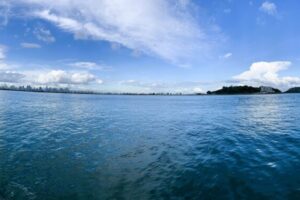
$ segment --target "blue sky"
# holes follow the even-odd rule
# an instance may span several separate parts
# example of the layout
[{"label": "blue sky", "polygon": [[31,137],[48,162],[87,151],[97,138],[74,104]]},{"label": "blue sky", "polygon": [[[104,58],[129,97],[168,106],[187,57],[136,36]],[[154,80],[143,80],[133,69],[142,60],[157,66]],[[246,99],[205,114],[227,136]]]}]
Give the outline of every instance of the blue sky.
[{"label": "blue sky", "polygon": [[0,83],[4,84],[68,87],[76,89],[90,89],[98,91],[123,92],[178,92],[191,93],[217,89],[224,85],[231,85],[250,84],[255,86],[266,85],[277,87],[284,90],[291,87],[300,85],[300,41],[299,0],[274,0],[270,1],[258,0],[144,0],[62,0],[58,1],[40,0],[0,0]]}]

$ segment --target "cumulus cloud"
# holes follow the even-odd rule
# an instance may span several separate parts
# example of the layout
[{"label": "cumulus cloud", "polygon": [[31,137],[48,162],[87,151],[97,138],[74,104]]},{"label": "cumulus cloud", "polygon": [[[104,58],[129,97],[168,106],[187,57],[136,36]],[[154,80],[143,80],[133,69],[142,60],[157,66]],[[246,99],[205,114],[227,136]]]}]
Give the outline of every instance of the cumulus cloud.
[{"label": "cumulus cloud", "polygon": [[[6,55],[6,47],[1,45],[0,46],[0,82],[13,83],[27,84],[40,85],[38,84],[47,85],[87,85],[92,83],[101,84],[104,82],[92,74],[88,72],[81,71],[73,72],[61,70],[54,70],[42,71],[34,70],[24,71],[20,70],[16,71],[11,71],[10,66],[9,68],[5,61]],[[95,63],[87,62],[83,62],[79,63],[73,63],[76,65],[85,68],[91,67],[90,68],[99,66]],[[35,44],[27,43],[22,43],[22,46],[26,48],[36,48]]]},{"label": "cumulus cloud", "polygon": [[43,27],[37,27],[39,28],[35,28],[35,30],[33,32],[37,39],[44,42],[48,43],[52,43],[55,42],[56,39],[55,38],[50,31],[50,30],[47,29]]},{"label": "cumulus cloud", "polygon": [[[8,66],[5,61],[6,55],[6,47],[0,44],[0,82],[13,83],[27,84],[40,85],[75,85],[73,86],[87,85],[92,83],[97,84],[101,84],[104,82],[98,78],[94,75],[88,72],[82,71],[78,71],[72,72],[74,71],[54,70],[49,70],[45,71],[33,70],[23,71],[19,69],[18,71],[12,71]],[[73,63],[86,68],[91,67],[95,67],[99,66],[95,63],[89,62],[81,62],[77,63]],[[35,44],[27,43],[22,43],[21,45],[26,48],[36,48]]]},{"label": "cumulus cloud", "polygon": [[61,70],[38,71],[34,70],[28,71],[14,71],[2,70],[0,73],[0,82],[8,83],[12,83],[36,85],[40,85],[63,86],[72,86],[77,87],[92,84],[101,84],[104,82],[98,78],[94,75],[87,72],[72,72]]},{"label": "cumulus cloud", "polygon": [[20,44],[21,46],[21,47],[25,48],[29,48],[34,49],[40,48],[42,47],[38,44],[34,43],[29,43],[25,42]]},{"label": "cumulus cloud", "polygon": [[281,77],[279,76],[279,72],[288,69],[292,63],[288,61],[277,61],[275,62],[256,62],[251,65],[249,70],[242,73],[238,75],[233,77],[234,80],[241,83],[256,84],[260,84],[283,87],[288,87],[300,85],[300,78],[298,77],[285,76]]},{"label": "cumulus cloud", "polygon": [[260,8],[261,11],[266,13],[270,15],[276,15],[277,13],[277,8],[276,4],[268,1],[264,1],[266,2],[263,2]]},{"label": "cumulus cloud", "polygon": [[22,2],[33,10],[32,15],[51,22],[62,29],[73,34],[78,39],[86,39],[103,40],[113,43],[117,43],[128,48],[152,55],[155,55],[173,62],[179,62],[191,57],[197,57],[206,53],[215,43],[216,37],[212,36],[212,31],[201,25],[192,16],[191,2],[187,0],[176,0],[172,1],[166,0],[124,0],[120,1],[104,0],[90,0],[86,1],[78,0],[62,0],[58,1],[40,0],[18,0],[18,2]]},{"label": "cumulus cloud", "polygon": [[102,83],[102,81],[92,74],[85,72],[69,72],[62,70],[51,70],[53,71],[38,73],[37,76],[34,78],[34,82],[38,84],[58,84],[77,85],[84,85],[92,83]]}]

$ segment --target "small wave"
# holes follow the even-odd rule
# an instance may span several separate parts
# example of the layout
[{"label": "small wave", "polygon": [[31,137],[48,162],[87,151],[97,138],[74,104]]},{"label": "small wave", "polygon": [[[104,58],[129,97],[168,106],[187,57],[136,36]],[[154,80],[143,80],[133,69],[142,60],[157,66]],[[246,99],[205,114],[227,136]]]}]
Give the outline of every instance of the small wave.
[{"label": "small wave", "polygon": [[270,162],[266,164],[272,168],[278,167],[276,166],[278,165],[274,162]]}]

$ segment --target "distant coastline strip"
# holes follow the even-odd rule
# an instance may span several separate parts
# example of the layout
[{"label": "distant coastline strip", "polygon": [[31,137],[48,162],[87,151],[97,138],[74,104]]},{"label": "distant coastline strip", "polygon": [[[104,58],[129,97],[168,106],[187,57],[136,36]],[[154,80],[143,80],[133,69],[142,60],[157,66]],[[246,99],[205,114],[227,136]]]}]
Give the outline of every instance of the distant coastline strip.
[{"label": "distant coastline strip", "polygon": [[208,91],[207,94],[201,93],[192,93],[188,94],[184,93],[158,92],[146,93],[140,92],[142,93],[119,92],[121,93],[115,92],[98,92],[87,90],[73,90],[66,87],[65,88],[59,87],[34,87],[29,85],[25,86],[4,85],[0,85],[0,90],[15,91],[29,92],[48,93],[54,93],[77,94],[82,94],[105,95],[142,95],[155,96],[153,95],[162,96],[179,96],[212,95],[232,95],[255,94],[271,94],[294,93],[300,93],[300,87],[295,87],[291,88],[284,92],[282,92],[278,89],[270,87],[263,86],[259,87],[246,86],[235,86],[223,87],[222,89],[214,91]]}]

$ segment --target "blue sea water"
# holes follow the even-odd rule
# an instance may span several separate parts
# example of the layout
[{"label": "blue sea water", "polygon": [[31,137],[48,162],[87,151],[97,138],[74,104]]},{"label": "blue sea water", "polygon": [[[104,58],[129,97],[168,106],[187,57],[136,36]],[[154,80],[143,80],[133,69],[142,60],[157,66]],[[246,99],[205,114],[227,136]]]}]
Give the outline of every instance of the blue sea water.
[{"label": "blue sea water", "polygon": [[198,96],[108,96],[32,93],[0,91],[0,199],[35,199],[39,200],[62,199],[66,200],[87,199],[271,199],[300,199],[300,95]]}]

